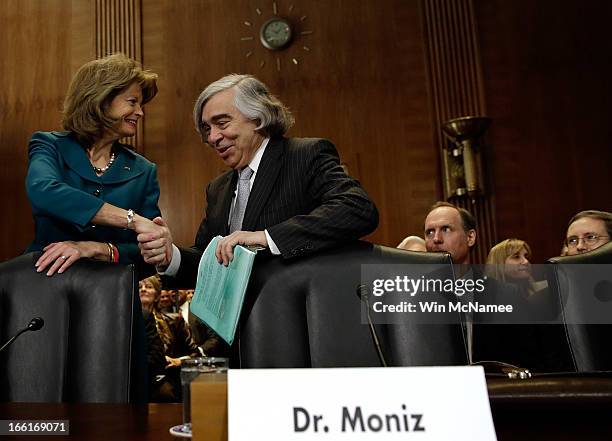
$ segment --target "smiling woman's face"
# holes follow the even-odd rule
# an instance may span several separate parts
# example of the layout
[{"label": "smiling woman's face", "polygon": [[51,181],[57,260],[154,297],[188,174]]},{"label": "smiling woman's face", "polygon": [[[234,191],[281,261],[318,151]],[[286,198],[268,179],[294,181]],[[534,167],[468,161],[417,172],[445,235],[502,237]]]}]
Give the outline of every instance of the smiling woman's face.
[{"label": "smiling woman's face", "polygon": [[147,307],[153,303],[155,299],[157,293],[156,289],[151,282],[144,280],[139,282],[139,296],[143,307]]},{"label": "smiling woman's face", "polygon": [[529,260],[529,254],[526,248],[523,246],[520,250],[509,256],[504,260],[504,270],[506,277],[513,279],[525,279],[530,277],[531,267]]},{"label": "smiling woman's face", "polygon": [[137,83],[133,83],[113,98],[110,105],[106,111],[106,114],[117,121],[112,130],[121,138],[134,136],[136,132],[138,121],[144,114],[143,109],[141,104],[143,99],[141,86]]}]

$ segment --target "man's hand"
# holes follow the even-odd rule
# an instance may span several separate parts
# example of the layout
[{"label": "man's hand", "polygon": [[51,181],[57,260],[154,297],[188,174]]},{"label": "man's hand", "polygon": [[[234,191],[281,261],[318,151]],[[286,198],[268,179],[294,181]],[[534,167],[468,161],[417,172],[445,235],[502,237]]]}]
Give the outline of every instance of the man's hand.
[{"label": "man's hand", "polygon": [[172,256],[172,244],[173,242],[171,233],[164,220],[160,217],[156,217],[153,221],[137,223],[135,229],[138,234],[137,239],[139,243],[139,247],[144,260],[147,263],[155,265],[159,269],[165,269],[170,263]]},{"label": "man's hand", "polygon": [[233,259],[233,250],[236,245],[253,246],[262,246],[267,248],[268,244],[265,233],[264,231],[257,231],[253,232],[245,231],[235,231],[235,232],[219,240],[215,254],[219,263],[223,263],[223,265],[228,266]]}]

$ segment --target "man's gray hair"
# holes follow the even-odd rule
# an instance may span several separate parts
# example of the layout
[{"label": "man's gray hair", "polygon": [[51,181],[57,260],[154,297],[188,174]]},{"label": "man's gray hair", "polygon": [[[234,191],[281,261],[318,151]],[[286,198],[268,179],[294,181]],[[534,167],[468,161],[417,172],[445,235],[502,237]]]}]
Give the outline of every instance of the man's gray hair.
[{"label": "man's gray hair", "polygon": [[197,98],[194,108],[194,121],[196,129],[206,143],[206,134],[202,122],[203,108],[210,98],[218,93],[231,88],[235,89],[234,105],[247,119],[258,122],[257,130],[266,136],[284,135],[295,121],[288,108],[274,96],[270,94],[265,84],[251,75],[229,74],[207,86]]}]

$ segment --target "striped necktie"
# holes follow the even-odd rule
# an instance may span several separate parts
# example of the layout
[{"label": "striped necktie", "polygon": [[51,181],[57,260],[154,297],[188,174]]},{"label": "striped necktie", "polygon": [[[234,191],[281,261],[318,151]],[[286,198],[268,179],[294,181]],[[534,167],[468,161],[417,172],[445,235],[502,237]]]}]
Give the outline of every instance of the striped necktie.
[{"label": "striped necktie", "polygon": [[239,172],[238,185],[238,189],[235,203],[230,222],[230,234],[241,229],[244,216],[250,192],[250,179],[254,171],[247,166]]}]

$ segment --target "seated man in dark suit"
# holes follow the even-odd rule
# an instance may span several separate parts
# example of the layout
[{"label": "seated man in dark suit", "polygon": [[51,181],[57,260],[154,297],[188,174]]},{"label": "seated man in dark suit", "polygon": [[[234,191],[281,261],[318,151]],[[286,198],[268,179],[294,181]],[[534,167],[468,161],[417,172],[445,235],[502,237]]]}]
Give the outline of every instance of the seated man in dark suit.
[{"label": "seated man in dark suit", "polygon": [[453,262],[456,266],[455,270],[460,277],[465,271],[471,271],[471,259],[470,250],[476,245],[477,232],[476,220],[468,210],[457,207],[447,202],[439,201],[432,206],[426,217],[424,224],[424,229],[425,245],[428,252],[447,252],[451,255]]},{"label": "seated man in dark suit", "polygon": [[208,186],[206,194],[207,203],[206,214],[199,228],[193,248],[178,248],[173,244],[171,232],[160,217],[154,221],[160,226],[156,232],[139,235],[140,248],[145,261],[156,265],[161,274],[172,277],[183,286],[195,285],[198,264],[201,254],[212,238],[218,235],[224,236],[215,251],[219,262],[227,265],[233,257],[233,250],[236,244],[265,247],[273,254],[288,258],[302,256],[348,241],[358,239],[374,230],[379,222],[377,209],[359,183],[344,173],[335,147],[328,140],[312,138],[284,138],[284,134],[293,123],[293,118],[287,108],[275,97],[269,93],[265,85],[251,75],[232,75],[224,77],[208,86],[198,98],[194,110],[195,125],[203,140],[215,150],[222,161],[232,169],[215,178]]}]

